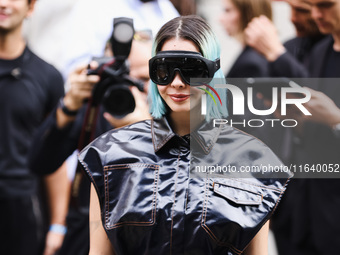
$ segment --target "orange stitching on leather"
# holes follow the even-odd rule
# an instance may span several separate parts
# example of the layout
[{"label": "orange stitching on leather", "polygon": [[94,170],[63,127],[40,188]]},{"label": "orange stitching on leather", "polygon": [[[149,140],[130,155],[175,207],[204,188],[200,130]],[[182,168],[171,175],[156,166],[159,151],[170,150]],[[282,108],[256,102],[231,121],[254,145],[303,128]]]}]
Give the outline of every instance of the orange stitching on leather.
[{"label": "orange stitching on leather", "polygon": [[[278,199],[271,213],[269,218],[270,218],[272,214],[273,214],[276,209],[276,206],[277,208],[279,202],[280,202],[282,196],[285,190],[285,189],[283,189],[280,194]],[[288,178],[285,183],[284,186],[284,188],[285,188],[290,180],[290,178]]]},{"label": "orange stitching on leather", "polygon": [[[156,219],[157,197],[158,184],[159,176],[159,166],[157,166],[155,170],[154,186],[153,199],[153,207],[152,214],[151,219],[152,217],[152,222],[153,224],[156,220]],[[157,179],[156,177],[157,175]]]},{"label": "orange stitching on leather", "polygon": [[241,254],[242,252],[243,251],[239,250],[230,244],[228,243],[219,242],[221,241],[215,239],[215,238],[211,232],[211,231],[206,225],[202,225],[202,227],[210,237],[213,240],[220,246],[228,247],[231,250],[235,253],[237,254]]},{"label": "orange stitching on leather", "polygon": [[219,240],[217,238],[206,224],[207,205],[208,195],[208,178],[206,178],[205,185],[205,196],[204,200],[202,218],[201,225],[202,227],[210,237],[211,239],[215,241],[218,245],[227,247],[233,250],[233,252],[238,253],[236,254],[241,254],[242,251],[241,251],[234,247],[230,244]]},{"label": "orange stitching on leather", "polygon": [[[282,192],[282,190],[284,191],[285,189],[276,188],[265,185],[261,185],[245,181],[243,179],[241,180],[237,178],[222,177],[224,176],[222,175],[221,177],[217,177],[223,179],[228,179],[238,182],[250,185],[252,186],[261,188],[266,189],[273,190],[278,192]],[[290,179],[289,177],[288,179]]]},{"label": "orange stitching on leather", "polygon": [[97,187],[97,191],[98,189],[98,188],[90,171],[90,170],[85,163],[85,162],[80,159],[80,155],[78,152],[78,159],[81,164],[84,168],[84,170],[88,173],[90,178],[91,178],[92,182],[94,185],[95,186]]},{"label": "orange stitching on leather", "polygon": [[[218,191],[219,190],[214,190],[214,192],[218,194],[224,198],[225,198],[232,201],[233,202],[237,204],[248,205],[252,202],[257,203],[255,204],[250,204],[253,205],[260,205],[262,202],[262,196],[261,194],[251,193],[253,194],[256,196],[261,198],[261,201],[253,200],[251,201],[247,200],[235,199],[235,200],[222,192]],[[250,193],[249,191],[244,190],[242,191]],[[244,204],[247,203],[249,204]],[[232,188],[234,188],[233,186]]]},{"label": "orange stitching on leather", "polygon": [[213,142],[210,146],[205,146],[205,145],[199,138],[195,133],[194,135],[193,135],[195,139],[199,144],[202,149],[206,152],[208,153],[211,149],[214,144]]},{"label": "orange stitching on leather", "polygon": [[221,132],[222,127],[220,125],[219,128],[219,132],[217,132],[216,136],[213,137],[212,141],[210,146],[205,146],[199,138],[196,133],[193,133],[193,135],[195,139],[199,144],[201,147],[205,152],[209,152],[216,142],[217,140],[217,138]]},{"label": "orange stitching on leather", "polygon": [[207,177],[205,180],[205,193],[203,206],[202,210],[203,210],[201,222],[202,227],[205,223],[205,212],[207,197]]},{"label": "orange stitching on leather", "polygon": [[[238,254],[241,254],[242,252],[230,244],[221,241],[217,239],[217,238],[212,231],[206,224],[206,220],[205,222],[207,211],[207,206],[205,205],[208,197],[207,192],[208,191],[207,186],[207,182],[209,181],[206,181],[206,185],[205,194],[206,192],[204,203],[202,218],[202,223],[201,225],[203,228],[207,233],[218,245],[222,246],[226,246],[233,250]],[[275,210],[283,194],[285,189],[279,190],[281,189],[272,188],[267,186],[263,186],[250,183],[234,179],[233,180],[259,187],[272,190],[279,191],[280,193],[279,197],[273,209],[270,214],[269,214],[264,218],[263,225],[264,225],[273,213]],[[286,187],[288,182],[290,178],[288,178],[283,186]],[[203,214],[204,216],[204,222],[203,219]]]},{"label": "orange stitching on leather", "polygon": [[198,143],[198,144],[202,149],[204,152],[208,152],[208,151],[205,146],[201,143],[200,139],[197,137],[196,136],[194,133],[193,136]]},{"label": "orange stitching on leather", "polygon": [[127,164],[123,164],[113,165],[108,165],[104,167],[104,170],[107,171],[117,169],[122,169],[132,167],[146,167],[150,168],[155,169],[159,167],[158,165],[142,163],[131,163]]},{"label": "orange stitching on leather", "polygon": [[109,222],[108,224],[109,218],[109,214],[108,212],[110,211],[109,204],[109,200],[108,183],[108,173],[104,171],[104,177],[105,193],[105,208],[107,208],[107,210],[105,210],[105,227],[106,225],[108,226]]},{"label": "orange stitching on leather", "polygon": [[145,222],[130,221],[128,222],[124,222],[112,224],[112,225],[107,227],[108,230],[116,228],[123,226],[132,226],[130,225],[139,226],[150,226],[154,224],[154,222],[153,221]]},{"label": "orange stitching on leather", "polygon": [[154,128],[154,121],[155,120],[151,119],[151,134],[152,142],[155,152],[157,150],[156,147],[155,142],[154,144],[155,139],[154,136],[154,132],[152,132]]},{"label": "orange stitching on leather", "polygon": [[179,167],[180,154],[178,155],[177,164],[176,176],[175,183],[174,200],[174,201],[172,209],[171,218],[172,218],[171,223],[170,242],[170,254],[172,254],[172,238],[173,224],[174,210],[176,202],[176,193],[178,177]]},{"label": "orange stitching on leather", "polygon": [[[155,191],[156,193],[157,189],[155,189],[156,180],[156,176],[154,179],[154,184],[153,199],[151,215],[151,221],[147,222],[142,222],[132,221],[126,222],[116,223],[106,229],[112,229],[117,228],[123,225],[134,226],[138,226],[143,225],[141,226],[149,225],[153,225],[155,221],[155,215],[156,215],[155,211],[156,209],[155,204],[156,196]],[[158,165],[151,165],[149,166],[154,166],[149,168],[153,168],[156,170],[160,169]],[[148,164],[129,164],[132,165],[144,165],[146,166]],[[158,174],[158,171],[155,171],[155,177],[157,172]],[[116,168],[119,169],[121,168]],[[109,197],[109,192],[108,195]],[[127,164],[126,166],[128,166]],[[108,185],[107,186],[108,188]]]},{"label": "orange stitching on leather", "polygon": [[[154,224],[155,223],[156,211],[156,205],[158,185],[158,179],[159,165],[148,164],[138,163],[135,163],[131,164],[125,164],[109,166],[105,166],[104,168],[105,186],[105,195],[107,202],[107,204],[105,210],[105,228],[108,230],[114,229],[119,227],[123,225],[130,226],[150,226]],[[147,167],[155,170],[154,173],[154,183],[153,198],[151,214],[151,221],[147,222],[141,222],[133,221],[116,223],[110,226],[108,225],[109,217],[109,202],[108,175],[107,171],[113,169],[122,169],[131,167],[132,166],[143,167]],[[157,176],[157,180],[156,182],[156,178]]]},{"label": "orange stitching on leather", "polygon": [[[156,143],[156,140],[154,136],[154,132],[151,132],[152,137],[152,141],[153,145],[155,151],[158,151],[165,143],[171,139],[174,135],[173,133],[170,133],[167,137],[160,141],[158,146],[156,146],[155,142],[154,144],[154,140]],[[151,124],[153,130],[154,122],[154,121],[153,118]]]},{"label": "orange stitching on leather", "polygon": [[127,226],[152,226],[153,224],[154,223],[144,222],[124,222],[124,224],[120,225],[115,224],[111,226],[106,228],[108,230],[110,230],[118,228],[122,226],[122,225]]},{"label": "orange stitching on leather", "polygon": [[[210,185],[207,185],[208,181],[208,179],[206,179],[205,186],[205,193],[204,208],[203,212],[204,216],[204,219],[202,223],[203,224],[205,228],[204,229],[209,232],[209,234],[212,238],[213,239],[218,243],[223,243],[221,242],[220,242],[209,228],[206,224],[207,205],[208,195],[208,186]],[[203,217],[202,218],[203,220]],[[206,228],[208,229],[205,229]]]},{"label": "orange stitching on leather", "polygon": [[[215,182],[213,182],[213,189],[215,184],[220,184],[220,185],[229,187],[234,188],[239,190],[244,191],[257,195],[261,195],[262,194],[249,189],[246,188],[248,187],[239,187],[232,183],[225,183],[218,181]],[[242,181],[238,181],[231,178],[223,178],[227,180],[232,180],[236,182],[240,182],[243,183]],[[255,185],[251,185],[250,183],[250,186],[257,186]]]},{"label": "orange stitching on leather", "polygon": [[174,136],[173,134],[169,134],[166,138],[162,140],[162,141],[159,145],[158,147],[157,145],[157,150],[158,150],[166,143]]},{"label": "orange stitching on leather", "polygon": [[266,185],[262,185],[256,184],[249,182],[245,181],[235,178],[228,178],[233,180],[235,181],[251,185],[252,186],[258,187],[266,189],[274,190],[280,192],[285,189],[274,188]]}]

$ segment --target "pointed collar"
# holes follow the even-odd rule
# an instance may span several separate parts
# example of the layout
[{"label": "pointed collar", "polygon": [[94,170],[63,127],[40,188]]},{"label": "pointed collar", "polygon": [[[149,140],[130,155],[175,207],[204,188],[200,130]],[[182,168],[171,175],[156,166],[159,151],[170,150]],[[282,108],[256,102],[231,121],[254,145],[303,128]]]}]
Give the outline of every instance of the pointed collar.
[{"label": "pointed collar", "polygon": [[[195,131],[190,134],[191,140],[191,148],[197,149],[201,149],[205,154],[209,154],[211,150],[216,142],[220,134],[222,128],[221,126],[215,127],[213,126],[213,122],[208,122],[204,121]],[[172,129],[166,117],[163,117],[158,119],[153,119],[151,125],[152,139],[155,152],[159,151],[163,147],[173,138],[178,136]]]}]

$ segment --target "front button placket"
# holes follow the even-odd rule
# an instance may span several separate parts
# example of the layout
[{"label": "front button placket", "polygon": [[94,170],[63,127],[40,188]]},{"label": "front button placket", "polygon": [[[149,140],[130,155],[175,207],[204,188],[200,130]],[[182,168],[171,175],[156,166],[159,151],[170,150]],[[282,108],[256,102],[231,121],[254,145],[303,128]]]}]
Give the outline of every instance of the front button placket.
[{"label": "front button placket", "polygon": [[179,151],[179,158],[177,166],[176,179],[175,184],[173,206],[172,211],[171,242],[171,254],[183,254],[185,244],[183,243],[185,231],[184,230],[186,203],[188,189],[189,177],[190,149],[184,146],[180,146]]}]

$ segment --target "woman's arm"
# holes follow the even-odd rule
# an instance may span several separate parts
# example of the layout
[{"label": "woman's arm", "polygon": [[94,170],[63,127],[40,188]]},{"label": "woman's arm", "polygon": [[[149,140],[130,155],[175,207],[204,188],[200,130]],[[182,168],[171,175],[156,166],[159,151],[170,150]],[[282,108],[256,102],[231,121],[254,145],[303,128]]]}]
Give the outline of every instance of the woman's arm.
[{"label": "woman's arm", "polygon": [[91,184],[90,207],[90,250],[89,255],[114,255],[113,248],[109,239],[105,231],[101,221],[101,213],[99,201],[98,197],[93,184]]},{"label": "woman's arm", "polygon": [[247,248],[244,253],[246,255],[267,255],[268,253],[268,242],[269,224],[269,220],[261,229],[252,240]]}]

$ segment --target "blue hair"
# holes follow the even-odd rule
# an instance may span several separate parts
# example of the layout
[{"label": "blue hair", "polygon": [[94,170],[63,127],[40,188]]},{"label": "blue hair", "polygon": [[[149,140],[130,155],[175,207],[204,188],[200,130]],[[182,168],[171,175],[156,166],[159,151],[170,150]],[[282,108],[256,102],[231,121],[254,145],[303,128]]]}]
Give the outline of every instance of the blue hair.
[{"label": "blue hair", "polygon": [[[195,15],[191,15],[185,16],[178,17],[170,21],[163,26],[158,33],[153,44],[152,51],[152,56],[155,56],[158,51],[160,51],[165,42],[173,38],[179,38],[192,41],[199,47],[202,56],[210,60],[215,60],[220,57],[220,45],[215,35],[209,25],[201,18]],[[215,89],[222,101],[222,106],[218,102],[217,106],[211,97],[207,96],[206,120],[208,121],[213,118],[224,118],[228,116],[227,103],[227,93],[226,89]],[[148,95],[151,115],[156,118],[160,118],[168,113],[168,107],[160,95],[157,86],[154,82],[150,81],[149,93]],[[221,69],[220,69],[215,72],[213,79],[209,84],[210,86],[214,88],[216,84],[226,84],[225,77]]]}]

